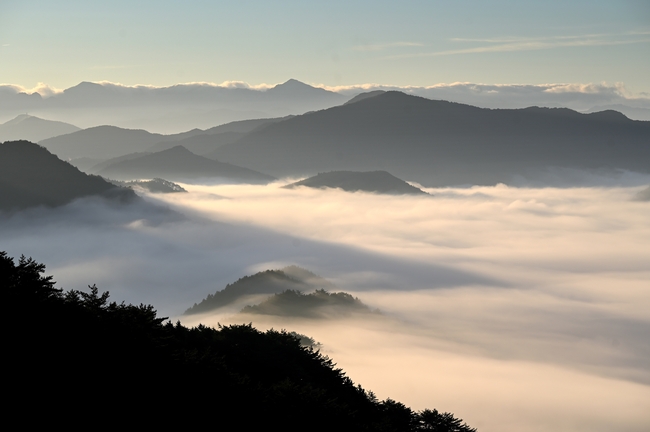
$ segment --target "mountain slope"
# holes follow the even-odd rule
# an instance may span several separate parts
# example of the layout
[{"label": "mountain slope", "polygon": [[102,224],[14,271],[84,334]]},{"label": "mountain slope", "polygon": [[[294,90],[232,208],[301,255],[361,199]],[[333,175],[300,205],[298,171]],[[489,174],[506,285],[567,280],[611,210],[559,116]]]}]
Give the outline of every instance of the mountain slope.
[{"label": "mountain slope", "polygon": [[47,120],[25,114],[22,114],[11,120],[0,125],[0,142],[6,141],[23,140],[34,142],[61,135],[72,133],[80,130],[80,128],[67,123],[56,121]]},{"label": "mountain slope", "polygon": [[397,92],[386,92],[348,104],[299,116],[250,133],[235,144],[224,145],[213,153],[220,160],[264,171],[276,176],[307,176],[326,171],[341,170],[363,171],[386,170],[399,177],[430,186],[466,184],[491,184],[510,181],[513,177],[551,166],[587,169],[606,167],[650,173],[650,123],[629,120],[620,113],[608,111],[584,115],[568,109],[531,108],[508,110],[484,109],[456,103],[430,100]]},{"label": "mountain slope", "polygon": [[284,188],[295,188],[300,186],[304,186],[314,188],[339,188],[343,190],[352,192],[361,191],[385,194],[392,194],[396,195],[407,194],[425,194],[427,193],[384,171],[359,172],[349,171],[333,171],[326,173],[319,173],[318,175],[284,186]]},{"label": "mountain slope", "polygon": [[230,305],[248,296],[263,294],[277,294],[287,290],[295,292],[301,292],[321,289],[332,290],[337,288],[328,281],[306,270],[296,266],[291,266],[278,270],[269,270],[241,278],[232,284],[228,284],[224,289],[209,295],[201,302],[190,307],[184,314],[204,313]]},{"label": "mountain slope", "polygon": [[77,198],[94,195],[121,199],[125,200],[136,199],[133,191],[117,187],[99,177],[85,174],[66,162],[62,161],[54,155],[36,144],[25,141],[14,141],[0,144],[0,210],[7,210],[20,209],[36,206],[57,206],[65,204]]},{"label": "mountain slope", "polygon": [[274,180],[271,176],[245,168],[226,163],[219,162],[196,155],[181,146],[177,146],[160,152],[146,154],[128,159],[124,158],[97,171],[99,175],[120,180],[152,178],[162,178],[182,181],[203,178],[217,178],[229,181],[248,183],[264,184]]},{"label": "mountain slope", "polygon": [[135,152],[142,152],[158,142],[177,141],[199,135],[204,132],[196,129],[177,134],[163,135],[138,129],[126,129],[114,126],[104,125],[81,130],[70,134],[55,137],[38,142],[53,153],[64,159],[89,158],[105,159],[112,158]]}]

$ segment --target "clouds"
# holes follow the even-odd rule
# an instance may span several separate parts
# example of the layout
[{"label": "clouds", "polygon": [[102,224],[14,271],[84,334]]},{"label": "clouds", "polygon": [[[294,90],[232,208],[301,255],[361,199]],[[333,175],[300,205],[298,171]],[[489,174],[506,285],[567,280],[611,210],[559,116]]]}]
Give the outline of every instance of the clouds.
[{"label": "clouds", "polygon": [[[351,96],[363,92],[378,90],[395,90],[426,98],[453,101],[488,108],[523,108],[531,106],[558,107],[566,107],[581,111],[600,106],[619,110],[635,119],[650,120],[650,109],[650,98],[632,93],[621,83],[554,83],[533,85],[521,84],[488,84],[461,82],[454,83],[442,83],[429,86],[400,86],[369,83],[357,85],[328,87],[324,88]],[[639,108],[638,112],[626,111],[622,105]]]},{"label": "clouds", "polygon": [[464,38],[451,38],[450,41],[457,43],[474,44],[478,43],[483,45],[464,48],[394,55],[385,58],[390,60],[420,57],[430,57],[454,55],[511,52],[544,50],[562,48],[578,47],[611,46],[633,44],[650,44],[649,33],[644,31],[636,31],[619,34],[594,34],[559,36],[541,37],[501,37],[480,39]]},{"label": "clouds", "polygon": [[[266,186],[226,185],[216,186],[182,185],[191,192],[146,198],[151,202],[126,209],[108,206],[100,201],[82,200],[49,212],[37,209],[0,219],[0,248],[15,256],[23,253],[45,263],[61,287],[80,289],[91,283],[110,291],[114,300],[153,303],[162,313],[173,317],[193,303],[245,275],[290,264],[297,264],[327,278],[384,314],[377,320],[311,324],[303,321],[257,318],[255,326],[285,328],[309,335],[324,344],[324,349],[354,380],[382,397],[392,397],[418,409],[429,407],[451,411],[483,431],[644,431],[650,423],[650,361],[649,270],[650,226],[647,219],[648,203],[633,200],[645,187],[517,188],[501,185],[490,187],[428,189],[432,196],[387,196],[331,190],[282,189],[278,183]],[[199,317],[205,324],[228,323],[228,315]],[[194,318],[181,318],[186,325],[198,324]],[[151,203],[170,209],[159,213]]]}]

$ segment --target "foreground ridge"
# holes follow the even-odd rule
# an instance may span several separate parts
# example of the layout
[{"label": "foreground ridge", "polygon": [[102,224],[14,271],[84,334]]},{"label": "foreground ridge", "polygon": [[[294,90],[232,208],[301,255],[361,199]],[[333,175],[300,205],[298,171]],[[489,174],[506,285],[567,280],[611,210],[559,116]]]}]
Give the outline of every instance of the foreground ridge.
[{"label": "foreground ridge", "polygon": [[[146,415],[147,425],[191,424],[197,416],[203,425],[207,415],[220,423],[235,425],[241,430],[263,430],[279,428],[283,430],[410,431],[470,432],[475,430],[450,414],[431,410],[416,412],[391,398],[380,402],[374,394],[357,385],[327,357],[312,348],[303,346],[296,334],[272,330],[262,332],[248,325],[188,328],[158,316],[153,306],[110,303],[108,292],[100,293],[94,284],[86,291],[57,289],[51,276],[43,276],[45,266],[23,256],[16,262],[4,252],[0,252],[0,283],[12,325],[2,327],[9,360],[5,368],[22,378],[6,388],[13,396],[9,409],[28,405],[46,418],[52,414],[54,422],[75,419],[79,414],[118,418],[131,411]],[[65,389],[68,396],[63,400],[47,397],[53,389]]]}]

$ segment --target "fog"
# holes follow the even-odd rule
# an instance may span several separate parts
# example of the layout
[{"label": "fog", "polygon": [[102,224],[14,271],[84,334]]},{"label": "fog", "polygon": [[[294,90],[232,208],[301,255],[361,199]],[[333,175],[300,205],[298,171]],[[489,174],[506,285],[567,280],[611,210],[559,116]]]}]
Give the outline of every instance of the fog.
[{"label": "fog", "polygon": [[[259,328],[284,328],[311,336],[324,345],[322,349],[355,381],[383,398],[390,397],[416,409],[428,407],[453,413],[481,431],[646,431],[650,422],[650,227],[650,203],[636,198],[649,182],[645,186],[558,188],[488,187],[425,189],[431,196],[394,196],[301,188],[281,189],[282,182],[263,186],[182,184],[188,194],[144,195],[145,201],[124,209],[96,200],[81,200],[59,209],[34,209],[0,218],[0,248],[15,257],[24,254],[46,264],[61,288],[81,289],[90,283],[110,292],[112,300],[154,304],[160,313],[187,325],[250,322]],[[181,317],[186,308],[246,274],[296,264],[326,278],[383,314],[371,319],[326,321],[233,316],[229,313]]]}]

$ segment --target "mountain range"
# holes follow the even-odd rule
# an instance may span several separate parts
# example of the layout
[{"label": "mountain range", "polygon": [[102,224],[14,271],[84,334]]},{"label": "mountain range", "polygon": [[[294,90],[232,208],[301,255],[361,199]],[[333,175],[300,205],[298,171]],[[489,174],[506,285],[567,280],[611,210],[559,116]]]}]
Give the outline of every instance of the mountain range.
[{"label": "mountain range", "polygon": [[33,115],[73,123],[85,128],[108,124],[131,129],[144,129],[167,134],[197,128],[206,129],[216,125],[239,120],[279,117],[332,107],[345,102],[349,97],[311,86],[293,79],[268,89],[256,89],[239,86],[220,86],[203,83],[180,84],[161,88],[145,86],[128,87],[116,84],[84,82],[48,97],[43,97],[36,93],[31,94],[6,92],[0,93],[0,116],[5,118],[28,112]]},{"label": "mountain range", "polygon": [[587,169],[618,169],[650,173],[650,122],[634,121],[615,111],[582,114],[572,110],[531,107],[524,109],[486,109],[455,103],[431,100],[391,91],[360,99],[355,102],[291,118],[250,133],[233,143],[220,146],[210,155],[223,161],[262,171],[278,177],[289,176],[310,176],[320,172],[338,170],[361,171],[386,170],[399,177],[428,186],[508,183],[518,176],[531,176],[550,167]]}]

